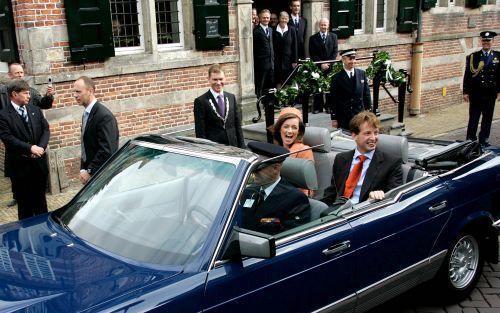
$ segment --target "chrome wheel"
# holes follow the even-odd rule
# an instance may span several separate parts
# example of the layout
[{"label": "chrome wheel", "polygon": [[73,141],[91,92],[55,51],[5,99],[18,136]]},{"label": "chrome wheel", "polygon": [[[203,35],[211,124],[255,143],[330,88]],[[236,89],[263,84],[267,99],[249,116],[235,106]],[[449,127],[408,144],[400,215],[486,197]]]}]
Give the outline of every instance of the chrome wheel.
[{"label": "chrome wheel", "polygon": [[473,236],[468,235],[459,239],[452,250],[449,261],[449,279],[452,286],[457,289],[462,289],[467,288],[474,279],[478,269],[480,254],[479,244]]}]

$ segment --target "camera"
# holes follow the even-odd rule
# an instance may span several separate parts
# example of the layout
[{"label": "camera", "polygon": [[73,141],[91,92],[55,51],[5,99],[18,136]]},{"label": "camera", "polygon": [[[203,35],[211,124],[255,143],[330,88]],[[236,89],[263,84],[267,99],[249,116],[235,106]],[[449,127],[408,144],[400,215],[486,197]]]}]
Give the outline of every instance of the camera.
[{"label": "camera", "polygon": [[52,86],[52,81],[53,83],[52,79],[53,78],[49,76],[48,79],[48,86]]}]

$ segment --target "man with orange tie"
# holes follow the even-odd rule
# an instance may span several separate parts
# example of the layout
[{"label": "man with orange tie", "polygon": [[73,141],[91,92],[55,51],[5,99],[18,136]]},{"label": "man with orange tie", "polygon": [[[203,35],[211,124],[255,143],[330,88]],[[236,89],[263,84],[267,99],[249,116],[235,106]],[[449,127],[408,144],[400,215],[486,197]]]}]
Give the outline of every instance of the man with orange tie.
[{"label": "man with orange tie", "polygon": [[333,163],[332,184],[327,190],[327,195],[325,202],[329,205],[338,198],[342,196],[350,200],[354,204],[370,199],[383,200],[386,192],[402,184],[402,159],[394,157],[376,149],[377,145],[380,126],[380,122],[376,116],[372,113],[367,111],[362,111],[353,117],[350,123],[350,129],[352,133],[352,137],[356,143],[356,149],[349,151],[337,154]]}]

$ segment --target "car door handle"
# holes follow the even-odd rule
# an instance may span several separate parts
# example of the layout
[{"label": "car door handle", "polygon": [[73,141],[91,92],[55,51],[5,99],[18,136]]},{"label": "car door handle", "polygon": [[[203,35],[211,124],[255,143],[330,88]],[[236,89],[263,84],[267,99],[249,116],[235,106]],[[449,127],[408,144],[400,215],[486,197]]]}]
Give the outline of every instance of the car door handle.
[{"label": "car door handle", "polygon": [[441,202],[430,207],[429,206],[429,211],[432,212],[438,211],[445,208],[447,205],[447,201],[445,200]]},{"label": "car door handle", "polygon": [[328,256],[337,253],[346,249],[350,248],[350,241],[348,240],[334,245],[328,248],[323,250],[322,253],[326,256]]}]

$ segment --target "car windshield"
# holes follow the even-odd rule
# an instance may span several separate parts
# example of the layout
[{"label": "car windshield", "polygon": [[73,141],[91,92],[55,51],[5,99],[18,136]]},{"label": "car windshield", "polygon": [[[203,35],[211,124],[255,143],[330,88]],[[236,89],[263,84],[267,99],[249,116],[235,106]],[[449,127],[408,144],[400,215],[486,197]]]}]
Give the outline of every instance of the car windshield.
[{"label": "car windshield", "polygon": [[212,223],[220,207],[236,168],[234,164],[136,145],[131,143],[85,188],[63,212],[57,212],[61,222],[79,237],[109,252],[137,261],[163,265],[184,265],[201,251]]}]

